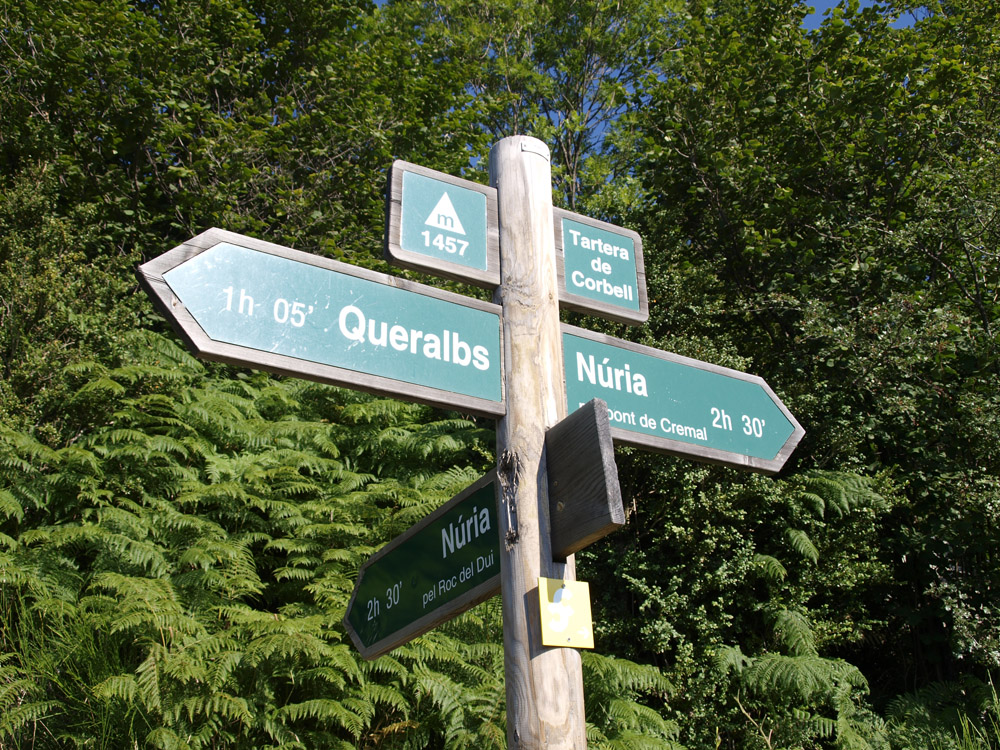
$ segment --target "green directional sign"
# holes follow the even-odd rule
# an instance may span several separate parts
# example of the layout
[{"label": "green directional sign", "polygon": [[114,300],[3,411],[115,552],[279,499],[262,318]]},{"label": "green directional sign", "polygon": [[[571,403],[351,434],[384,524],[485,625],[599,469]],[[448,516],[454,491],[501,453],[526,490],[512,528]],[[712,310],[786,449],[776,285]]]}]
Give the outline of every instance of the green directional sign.
[{"label": "green directional sign", "polygon": [[641,240],[636,232],[561,209],[554,209],[553,214],[560,282],[560,302],[563,307],[582,312],[595,314],[632,324],[641,324],[649,318]]},{"label": "green directional sign", "polygon": [[228,232],[210,230],[140,268],[140,279],[198,354],[205,357],[300,376],[447,407],[494,415],[504,414],[499,307]]},{"label": "green directional sign", "polygon": [[395,264],[489,287],[496,287],[499,283],[496,189],[402,161],[396,161],[390,173],[387,200],[386,256]]},{"label": "green directional sign", "polygon": [[615,441],[668,453],[770,473],[778,472],[805,432],[762,378],[564,325],[562,334],[567,400],[571,411],[595,397],[607,402],[612,435]]},{"label": "green directional sign", "polygon": [[496,474],[494,470],[374,554],[362,567],[344,618],[345,626],[358,649],[367,660],[387,652],[500,592],[499,540],[496,513]]}]

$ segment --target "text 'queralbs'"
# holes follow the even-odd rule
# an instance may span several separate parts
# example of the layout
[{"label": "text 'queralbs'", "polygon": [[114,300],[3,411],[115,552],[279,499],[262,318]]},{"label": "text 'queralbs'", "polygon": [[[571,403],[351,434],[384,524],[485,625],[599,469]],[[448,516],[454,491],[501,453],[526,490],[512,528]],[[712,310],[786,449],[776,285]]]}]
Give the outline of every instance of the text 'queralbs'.
[{"label": "text 'queralbs'", "polygon": [[505,413],[502,378],[501,309],[494,305],[223,230],[211,229],[140,267],[138,277],[155,302],[198,356],[454,409],[495,416]]}]

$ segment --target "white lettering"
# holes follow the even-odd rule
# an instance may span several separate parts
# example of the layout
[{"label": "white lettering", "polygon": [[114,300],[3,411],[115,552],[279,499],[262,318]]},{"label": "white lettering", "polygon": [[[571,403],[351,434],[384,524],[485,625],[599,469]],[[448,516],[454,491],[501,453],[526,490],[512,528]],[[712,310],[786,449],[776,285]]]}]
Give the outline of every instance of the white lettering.
[{"label": "white lettering", "polygon": [[380,325],[380,333],[376,336],[376,328],[377,322],[373,320],[368,320],[368,340],[373,344],[377,346],[386,346],[388,326],[383,321]]},{"label": "white lettering", "polygon": [[478,370],[485,371],[489,369],[489,361],[488,350],[483,345],[476,345],[473,349],[473,364]]},{"label": "white lettering", "polygon": [[453,362],[462,366],[468,366],[471,360],[471,350],[468,344],[461,340],[458,333],[453,333],[453,343],[452,348],[453,358]]},{"label": "white lettering", "polygon": [[427,334],[424,338],[423,356],[429,359],[441,360],[441,342],[439,337],[434,334]]},{"label": "white lettering", "polygon": [[596,279],[585,276],[581,270],[574,270],[570,276],[570,280],[573,286],[606,295],[630,301],[634,299],[633,290],[632,285],[613,285],[607,279],[603,278]]},{"label": "white lettering", "polygon": [[398,351],[405,351],[408,347],[408,333],[406,329],[399,325],[393,325],[389,332],[390,345]]},{"label": "white lettering", "polygon": [[619,246],[602,240],[598,237],[592,237],[582,236],[581,232],[573,229],[568,229],[572,239],[572,244],[590,250],[606,255],[619,258],[623,260],[628,261],[630,257],[628,248]]},{"label": "white lettering", "polygon": [[[353,305],[349,305],[342,309],[339,316],[339,325],[341,333],[347,339],[364,343],[364,337],[365,317],[361,310]],[[352,315],[355,316],[358,324],[353,328],[348,328],[347,323],[348,317]]]},{"label": "white lettering", "polygon": [[463,340],[460,333],[445,329],[439,334],[413,329],[400,324],[390,325],[386,322],[367,318],[363,311],[355,305],[347,305],[340,310],[338,321],[340,334],[350,341],[380,347],[388,346],[397,351],[423,356],[428,359],[443,361],[465,367],[472,365],[479,371],[488,371],[490,367],[490,349],[482,344],[473,345]]},{"label": "white lettering", "polygon": [[609,364],[610,360],[606,357],[598,364],[593,355],[584,356],[582,352],[577,351],[577,377],[580,382],[586,381],[593,385],[599,385],[605,388],[620,391],[624,390],[639,396],[648,397],[647,383],[644,374],[631,372],[630,365],[626,364],[622,369]]},{"label": "white lettering", "polygon": [[672,421],[665,417],[660,420],[660,428],[663,432],[685,438],[690,438],[698,440],[707,441],[707,427],[696,428],[671,422]]},{"label": "white lettering", "polygon": [[460,549],[482,534],[487,533],[491,528],[489,513],[487,508],[480,509],[475,505],[469,518],[464,518],[464,513],[459,515],[457,521],[449,522],[447,528],[442,528],[441,534],[442,544],[442,555],[443,559],[456,550]]}]

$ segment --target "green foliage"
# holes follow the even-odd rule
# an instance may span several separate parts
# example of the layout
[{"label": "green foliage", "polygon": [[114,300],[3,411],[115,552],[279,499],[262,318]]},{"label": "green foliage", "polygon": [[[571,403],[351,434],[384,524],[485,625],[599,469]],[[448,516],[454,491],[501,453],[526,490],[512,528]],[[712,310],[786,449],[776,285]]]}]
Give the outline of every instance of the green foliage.
[{"label": "green foliage", "polygon": [[[663,717],[656,704],[665,702],[674,688],[657,668],[589,652],[583,652],[584,684],[588,719],[587,736],[588,746],[604,750],[619,750],[627,748],[681,748],[675,741],[679,733],[677,724]],[[652,707],[639,702],[642,698],[656,701]]]},{"label": "green foliage", "polygon": [[763,375],[808,430],[805,440],[777,480],[618,450],[630,525],[579,555],[580,576],[593,582],[598,652],[583,655],[591,747],[996,747],[996,699],[982,686],[1000,667],[996,605],[1000,574],[995,518],[1000,511],[997,207],[1000,50],[994,3],[982,0],[921,4],[909,28],[889,24],[913,3],[866,9],[846,2],[814,33],[800,28],[805,7],[791,0],[673,4],[644,2],[415,2],[228,0],[207,3],[26,0],[0,9],[0,747],[502,747],[506,744],[499,607],[491,601],[372,664],[360,662],[339,624],[359,566],[370,553],[479,476],[492,463],[491,426],[463,416],[197,362],[178,348],[131,279],[134,266],[212,225],[379,268],[385,168],[397,157],[482,181],[488,148],[499,136],[529,132],[551,145],[556,203],[642,232],[652,315],[648,326],[585,325],[678,353]]},{"label": "green foliage", "polygon": [[719,470],[701,469],[700,495],[689,490],[662,502],[653,492],[637,490],[644,503],[634,509],[627,530],[607,539],[600,550],[585,553],[581,572],[601,594],[599,608],[629,615],[597,617],[597,641],[636,661],[659,663],[677,688],[666,712],[682,729],[678,739],[688,746],[755,747],[768,736],[777,748],[830,741],[846,746],[879,746],[884,731],[868,703],[868,682],[857,666],[834,653],[845,653],[879,632],[885,623],[871,617],[872,597],[892,588],[891,569],[877,547],[899,491],[885,478],[875,481],[852,474],[814,471],[779,481],[747,477],[721,485],[707,482]]},{"label": "green foliage", "polygon": [[[497,0],[487,3],[470,0],[417,3],[407,0],[388,4],[387,14],[393,24],[406,24],[425,47],[437,51],[439,64],[461,72],[471,98],[456,97],[454,107],[464,106],[487,138],[486,147],[503,137],[518,134],[535,136],[550,144],[555,200],[576,211],[595,196],[612,178],[629,179],[612,154],[619,136],[612,124],[628,119],[636,93],[653,62],[660,25],[676,5],[635,0],[614,3],[570,0]],[[473,157],[487,156],[474,150]]]},{"label": "green foliage", "polygon": [[723,648],[716,656],[717,667],[724,674],[733,672],[738,691],[735,701],[746,720],[766,742],[768,747],[800,746],[826,738],[833,740],[837,746],[848,748],[886,747],[884,731],[862,708],[868,685],[859,669],[841,660],[820,657],[814,635],[806,618],[799,612],[783,610],[771,614],[769,625],[780,651],[763,653],[755,657],[744,656],[738,647]]},{"label": "green foliage", "polygon": [[1000,736],[1000,706],[995,688],[971,677],[960,681],[930,684],[913,693],[893,700],[888,707],[890,734],[894,747],[906,748],[927,747],[936,750],[983,750],[996,747]]},{"label": "green foliage", "polygon": [[340,625],[359,563],[418,507],[425,512],[478,475],[488,446],[480,429],[465,420],[430,421],[424,408],[377,402],[319,386],[263,377],[209,376],[204,367],[161,337],[140,333],[127,336],[137,357],[113,369],[94,363],[74,366],[64,377],[78,384],[68,408],[88,411],[95,426],[75,442],[51,449],[27,434],[4,428],[0,486],[4,487],[3,616],[4,701],[19,710],[5,714],[5,736],[17,744],[29,736],[84,737],[95,705],[103,715],[101,745],[116,746],[144,739],[155,746],[249,743],[262,746],[325,741],[358,742],[372,732],[382,703],[408,717],[407,690],[419,689],[419,682],[386,683],[359,663]]},{"label": "green foliage", "polygon": [[[664,468],[683,511],[664,511],[655,505],[658,482],[644,482],[643,524],[666,529],[659,544],[651,533],[639,539],[646,552],[635,564],[651,612],[676,612],[670,626],[649,622],[650,645],[682,665],[684,632],[700,632],[691,643],[738,645],[749,658],[757,658],[766,622],[747,623],[746,612],[796,611],[808,615],[820,654],[841,658],[864,670],[875,707],[926,683],[996,669],[996,536],[988,519],[996,506],[997,440],[982,420],[997,422],[997,301],[996,213],[984,176],[998,170],[996,89],[998,40],[992,4],[973,1],[929,6],[912,27],[895,29],[878,9],[845,4],[814,34],[799,27],[801,5],[767,0],[748,4],[691,5],[671,21],[672,47],[664,49],[637,123],[644,137],[634,164],[651,204],[631,210],[645,238],[652,310],[648,343],[765,375],[808,431],[789,468],[787,491],[766,490],[747,512],[712,487],[717,475]],[[700,576],[716,582],[733,567],[755,581],[767,604],[720,592],[715,601],[703,596],[706,621],[734,626],[687,625],[699,585],[662,584]],[[875,477],[877,498],[851,500],[826,481],[848,488],[852,478]],[[701,673],[701,657],[694,656],[691,674]],[[743,527],[738,536],[719,526]],[[685,499],[701,492],[701,504]]]}]

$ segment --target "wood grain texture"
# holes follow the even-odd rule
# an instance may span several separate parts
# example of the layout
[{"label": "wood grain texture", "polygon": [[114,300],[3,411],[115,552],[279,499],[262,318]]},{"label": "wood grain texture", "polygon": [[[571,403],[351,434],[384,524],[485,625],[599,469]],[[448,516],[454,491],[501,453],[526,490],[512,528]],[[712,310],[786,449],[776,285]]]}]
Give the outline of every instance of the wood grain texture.
[{"label": "wood grain texture", "polygon": [[564,559],[624,525],[625,517],[615,459],[607,406],[603,400],[593,399],[546,432],[546,463],[548,471],[552,553],[556,559]]},{"label": "wood grain texture", "polygon": [[[504,459],[497,469],[517,484],[503,493],[498,511],[501,543],[501,584],[503,604],[508,746],[513,750],[586,748],[580,653],[572,649],[544,647],[541,643],[540,618],[537,590],[539,577],[575,579],[575,565],[571,556],[565,563],[553,563],[548,516],[548,484],[544,455],[545,431],[565,416],[556,262],[553,241],[550,162],[547,146],[533,138],[517,136],[502,139],[490,154],[491,184],[497,188],[501,251],[501,285],[494,297],[504,308],[504,359],[507,412],[497,426],[498,453]],[[504,471],[513,463],[519,467],[518,473]]]},{"label": "wood grain texture", "polygon": [[451,410],[459,410],[486,416],[501,416],[506,410],[503,401],[498,402],[311,361],[217,341],[210,338],[194,319],[163,279],[164,274],[208,249],[224,242],[355,277],[499,315],[502,323],[502,311],[497,305],[351,265],[225,230],[212,228],[140,266],[136,271],[140,283],[189,348],[200,358],[346,387],[379,395],[387,395]]},{"label": "wood grain texture", "polygon": [[[497,214],[497,194],[495,188],[452,176],[398,159],[393,164],[389,173],[386,194],[384,245],[384,258],[396,266],[429,273],[457,281],[470,283],[493,290],[500,284],[499,263],[499,238]],[[401,239],[402,217],[403,174],[408,171],[453,185],[457,187],[482,193],[486,196],[487,228],[487,268],[483,270],[408,251],[403,248]]]},{"label": "wood grain texture", "polygon": [[[632,325],[641,325],[649,319],[648,300],[641,236],[634,231],[558,208],[553,208],[553,227],[559,285],[560,308],[602,317]],[[565,242],[562,229],[562,217],[576,222],[628,237],[632,240],[634,249],[639,310],[635,311],[622,307],[572,293],[566,284],[565,271]]]}]

